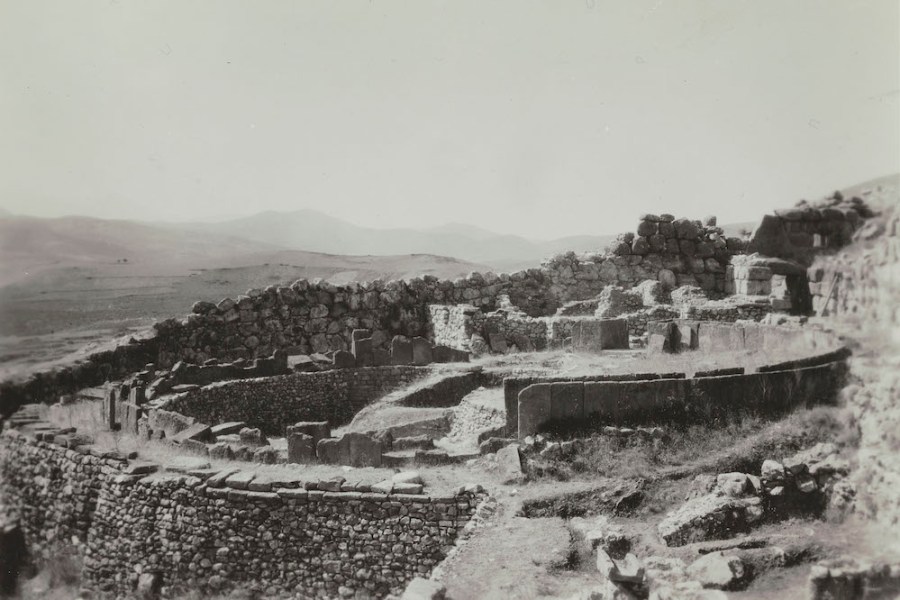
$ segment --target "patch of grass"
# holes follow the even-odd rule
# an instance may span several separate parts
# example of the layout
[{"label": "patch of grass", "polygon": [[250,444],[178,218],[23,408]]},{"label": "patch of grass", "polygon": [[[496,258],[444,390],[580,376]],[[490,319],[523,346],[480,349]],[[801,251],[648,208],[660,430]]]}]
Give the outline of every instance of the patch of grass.
[{"label": "patch of grass", "polygon": [[707,472],[718,473],[732,471],[757,472],[763,460],[770,458],[783,458],[818,442],[831,441],[845,445],[853,445],[854,428],[849,427],[846,412],[836,407],[818,407],[810,409],[801,409],[778,421],[767,421],[757,417],[746,417],[739,421],[720,425],[700,424],[669,428],[664,438],[649,439],[636,435],[625,437],[595,434],[585,440],[568,456],[550,459],[538,456],[533,457],[529,464],[531,479],[552,479],[564,481],[587,474],[628,479],[651,479],[663,476],[677,477]]}]

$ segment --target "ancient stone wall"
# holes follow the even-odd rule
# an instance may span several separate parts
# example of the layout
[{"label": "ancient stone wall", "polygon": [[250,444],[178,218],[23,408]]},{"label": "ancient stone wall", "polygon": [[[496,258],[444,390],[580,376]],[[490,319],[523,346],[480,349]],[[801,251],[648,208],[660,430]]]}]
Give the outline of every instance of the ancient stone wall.
[{"label": "ancient stone wall", "polygon": [[217,303],[197,302],[185,323],[172,320],[157,325],[160,350],[159,365],[166,366],[183,359],[199,364],[212,357],[227,360],[269,355],[278,348],[304,353],[348,350],[353,329],[371,329],[374,347],[385,347],[394,335],[417,336],[427,334],[429,321],[439,323],[433,334],[437,342],[455,347],[453,336],[443,336],[440,324],[459,318],[459,314],[447,312],[439,317],[429,311],[429,304],[466,304],[488,311],[498,308],[501,295],[529,316],[550,315],[565,302],[596,297],[610,283],[630,287],[646,279],[661,280],[668,286],[696,285],[713,292],[725,292],[725,267],[732,254],[743,251],[739,239],[725,239],[713,219],[708,224],[666,216],[644,215],[637,234],[623,234],[609,251],[580,255],[568,253],[547,260],[541,268],[500,275],[475,273],[451,282],[428,276],[407,281],[369,282],[335,286],[326,282],[301,280],[289,286],[272,286]]},{"label": "ancient stone wall", "polygon": [[156,407],[179,413],[204,423],[213,424],[235,421],[242,421],[253,427],[258,427],[268,435],[283,436],[288,426],[300,421],[328,421],[333,427],[348,423],[360,409],[382,396],[425,376],[429,371],[426,367],[404,366],[389,366],[331,370],[315,373],[297,373],[266,378],[240,380],[217,383],[173,396]]},{"label": "ancient stone wall", "polygon": [[[819,330],[741,322],[737,324],[681,320],[650,328],[649,351],[683,352],[698,351],[714,353],[750,350],[769,362],[746,375],[742,366],[698,373],[639,373],[624,375],[587,375],[580,377],[511,377],[503,380],[507,435],[531,435],[535,428],[554,420],[576,420],[591,416],[604,424],[646,424],[664,422],[721,419],[743,412],[774,413],[791,405],[833,402],[846,374],[845,362],[849,353],[836,336]],[[524,430],[519,418],[523,409],[523,395],[527,396],[524,410],[530,415]],[[529,397],[524,391],[534,385]],[[797,357],[790,360],[780,358],[788,355]]]},{"label": "ancient stone wall", "polygon": [[478,495],[463,491],[446,496],[373,493],[368,486],[343,483],[284,481],[279,488],[269,483],[255,484],[253,477],[237,477],[241,472],[204,469],[187,474],[150,472],[157,467],[108,457],[88,446],[65,447],[67,436],[39,440],[33,432],[4,431],[0,436],[0,486],[9,508],[19,516],[31,551],[52,560],[59,546],[73,544],[83,556],[82,584],[101,598],[131,596],[139,589],[161,588],[166,596],[192,589],[211,594],[248,583],[269,597],[363,596],[380,598],[401,591],[413,577],[427,575],[445,556],[476,509]]}]

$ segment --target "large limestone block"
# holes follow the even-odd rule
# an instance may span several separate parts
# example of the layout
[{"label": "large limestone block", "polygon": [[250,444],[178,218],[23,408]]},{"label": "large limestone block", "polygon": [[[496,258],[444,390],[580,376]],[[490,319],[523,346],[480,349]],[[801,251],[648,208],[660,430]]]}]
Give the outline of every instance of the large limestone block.
[{"label": "large limestone block", "polygon": [[350,449],[348,441],[342,438],[329,438],[320,440],[316,445],[316,452],[319,462],[327,464],[333,464],[350,465]]},{"label": "large limestone block", "polygon": [[604,319],[600,320],[601,346],[604,349],[628,349],[629,345],[628,324],[627,319],[620,318],[618,319]]},{"label": "large limestone block", "polygon": [[413,364],[413,344],[404,336],[397,336],[393,337],[391,344],[391,364],[396,365],[409,365]]},{"label": "large limestone block", "polygon": [[599,419],[604,422],[615,423],[619,420],[621,413],[622,392],[624,388],[617,382],[584,382],[584,413],[586,417]]},{"label": "large limestone block", "polygon": [[734,589],[739,587],[745,579],[746,571],[743,563],[739,557],[732,555],[724,555],[721,551],[709,553],[693,562],[687,569],[688,575],[693,579],[699,581],[704,588],[721,589]]},{"label": "large limestone block", "polygon": [[316,461],[316,442],[312,436],[304,433],[289,433],[287,437],[288,449],[288,462],[303,464],[312,463]]},{"label": "large limestone block", "polygon": [[364,367],[373,366],[375,362],[373,341],[371,337],[367,338],[359,339],[354,339],[352,343],[352,353],[355,358],[355,365],[358,367]]},{"label": "large limestone block", "polygon": [[331,428],[328,421],[316,421],[312,422],[302,421],[288,426],[287,431],[288,435],[295,433],[308,435],[312,437],[314,441],[314,446],[320,440],[330,437],[331,433]]},{"label": "large limestone block", "polygon": [[412,363],[413,365],[422,366],[430,364],[433,362],[433,356],[432,347],[429,341],[422,337],[415,337],[412,341],[412,354],[413,358]]},{"label": "large limestone block", "polygon": [[705,352],[734,351],[741,351],[744,347],[743,328],[739,326],[731,324],[722,324],[706,322],[702,322],[699,327],[698,334],[698,348]]},{"label": "large limestone block", "polygon": [[525,478],[522,467],[518,444],[512,444],[497,451],[496,456],[497,464],[502,484],[522,483]]},{"label": "large limestone block", "polygon": [[582,419],[584,416],[584,384],[580,382],[551,383],[551,407],[550,416],[551,420],[563,420]]},{"label": "large limestone block", "polygon": [[710,540],[728,539],[749,531],[752,524],[762,518],[761,500],[757,497],[743,498],[733,498],[712,493],[699,498],[693,499],[668,514],[658,525],[658,532],[668,546],[680,546],[691,543]]},{"label": "large limestone block", "polygon": [[356,467],[380,467],[382,460],[382,445],[380,441],[374,438],[364,434],[355,432],[350,432],[343,435],[342,438],[348,446],[349,450],[349,465]]},{"label": "large limestone block", "polygon": [[540,426],[547,422],[551,416],[551,384],[534,384],[521,391],[518,396],[518,435],[520,439],[538,432]]},{"label": "large limestone block", "polygon": [[795,256],[796,250],[791,243],[781,219],[773,215],[764,215],[761,221],[752,234],[746,250],[748,254],[757,253],[767,256],[789,259]]},{"label": "large limestone block", "polygon": [[194,424],[175,434],[171,438],[173,442],[180,443],[189,440],[201,442],[207,442],[213,439],[211,427],[203,423],[194,423]]},{"label": "large limestone block", "polygon": [[117,394],[115,388],[109,388],[104,391],[103,406],[103,412],[104,424],[107,429],[111,431],[117,429],[116,403]]}]

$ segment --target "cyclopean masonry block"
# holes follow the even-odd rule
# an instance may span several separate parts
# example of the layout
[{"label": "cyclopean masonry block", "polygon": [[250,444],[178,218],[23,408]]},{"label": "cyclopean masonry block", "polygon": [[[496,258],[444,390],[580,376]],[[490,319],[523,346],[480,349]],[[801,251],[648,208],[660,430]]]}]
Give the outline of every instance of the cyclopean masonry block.
[{"label": "cyclopean masonry block", "polygon": [[525,388],[518,395],[518,435],[520,439],[538,432],[540,426],[551,418],[551,384],[536,384]]}]

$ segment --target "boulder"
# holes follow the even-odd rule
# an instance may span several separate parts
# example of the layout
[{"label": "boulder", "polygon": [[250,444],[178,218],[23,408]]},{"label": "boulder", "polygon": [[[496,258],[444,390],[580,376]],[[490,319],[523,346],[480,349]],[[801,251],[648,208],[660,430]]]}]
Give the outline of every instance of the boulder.
[{"label": "boulder", "polygon": [[410,582],[399,600],[444,600],[446,592],[444,585],[438,582],[420,577],[417,577]]},{"label": "boulder", "polygon": [[522,466],[521,458],[518,445],[513,444],[505,447],[497,451],[496,456],[498,469],[502,484],[523,483],[525,479],[525,475]]},{"label": "boulder", "polygon": [[713,493],[691,500],[669,514],[657,525],[659,533],[668,546],[679,546],[696,542],[720,539],[728,539],[742,533],[749,531],[751,524],[760,520],[762,516],[761,499],[757,497],[733,498]]},{"label": "boulder", "polygon": [[699,581],[704,588],[723,589],[737,589],[745,582],[746,570],[743,563],[739,557],[732,555],[725,555],[721,550],[704,555],[689,566],[687,572],[692,579]]}]

